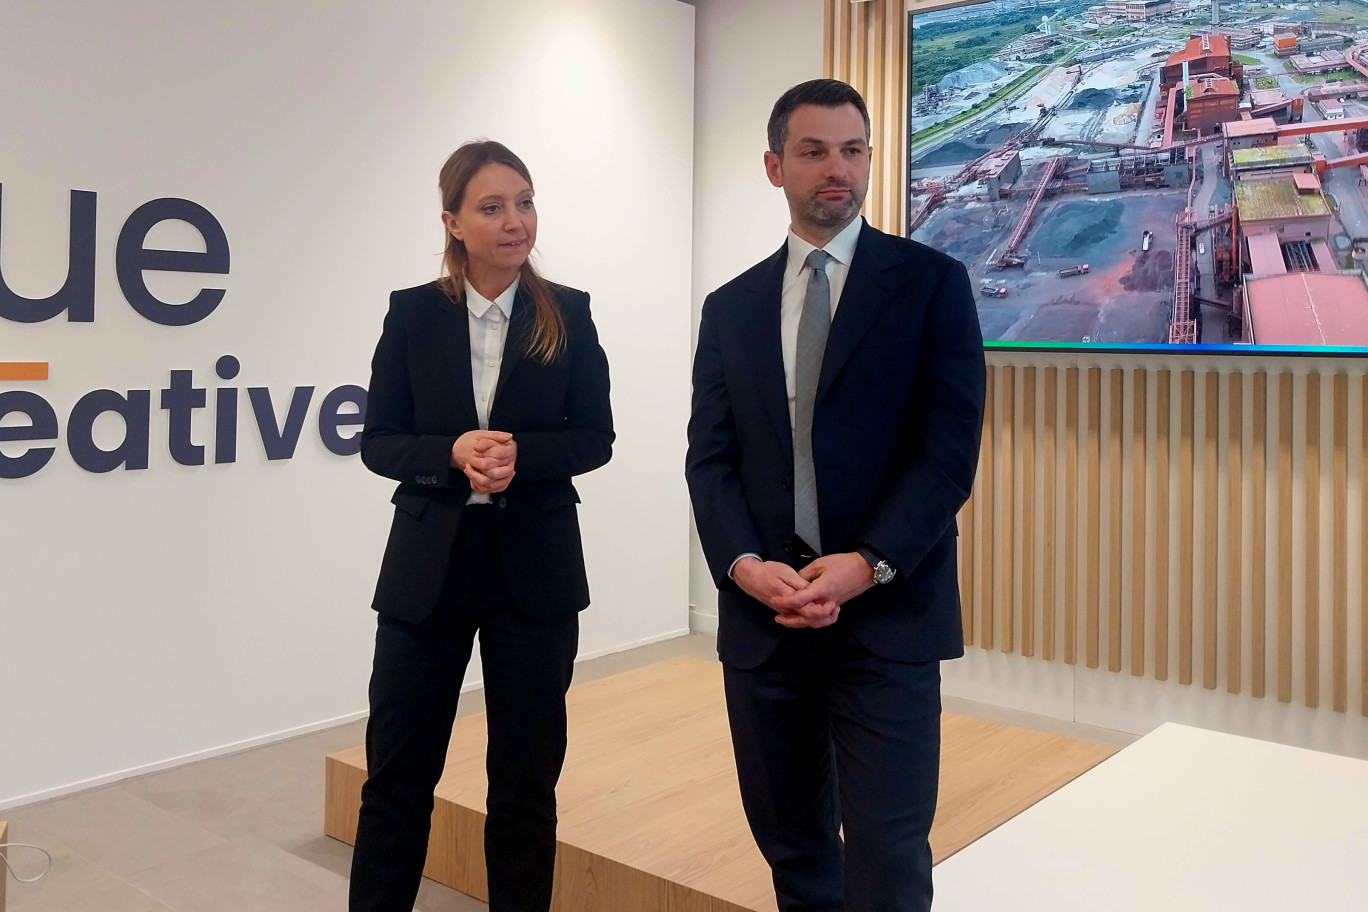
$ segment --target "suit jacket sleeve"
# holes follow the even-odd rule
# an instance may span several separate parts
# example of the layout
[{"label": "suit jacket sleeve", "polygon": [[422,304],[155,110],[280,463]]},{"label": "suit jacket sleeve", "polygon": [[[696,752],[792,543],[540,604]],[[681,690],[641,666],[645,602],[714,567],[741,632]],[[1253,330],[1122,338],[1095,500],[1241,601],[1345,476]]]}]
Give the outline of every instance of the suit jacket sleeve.
[{"label": "suit jacket sleeve", "polygon": [[967,271],[956,261],[943,274],[930,299],[923,334],[918,382],[919,404],[914,416],[909,456],[881,491],[857,537],[873,547],[904,575],[913,572],[933,545],[938,542],[971,492],[978,459],[983,420],[986,374],[980,327]]},{"label": "suit jacket sleeve", "polygon": [[701,543],[712,575],[719,590],[738,590],[728,574],[738,556],[749,553],[764,554],[764,546],[743,494],[740,476],[740,448],[725,378],[715,295],[710,295],[704,302],[693,370],[691,415],[688,427],[688,448],[686,460],[686,475]]},{"label": "suit jacket sleeve", "polygon": [[610,382],[608,361],[599,341],[589,308],[589,296],[581,291],[562,299],[568,334],[568,349],[562,357],[568,357],[570,374],[566,398],[564,428],[557,430],[515,432],[517,446],[516,477],[519,482],[566,480],[595,469],[609,462],[615,437],[610,401]]},{"label": "suit jacket sleeve", "polygon": [[414,407],[408,360],[408,329],[396,295],[391,295],[390,306],[373,359],[366,414],[362,435],[361,456],[364,464],[375,473],[401,482],[422,484],[431,487],[464,486],[468,484],[463,474],[452,474],[450,459],[456,436],[420,434],[414,432]]}]

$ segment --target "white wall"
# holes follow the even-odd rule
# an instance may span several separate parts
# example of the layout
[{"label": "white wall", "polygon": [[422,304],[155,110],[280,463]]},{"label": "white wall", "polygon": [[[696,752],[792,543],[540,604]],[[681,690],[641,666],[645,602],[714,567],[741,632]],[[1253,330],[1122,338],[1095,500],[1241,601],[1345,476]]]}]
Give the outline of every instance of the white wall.
[{"label": "white wall", "polygon": [[[775,100],[790,86],[822,76],[822,0],[697,0],[697,38],[695,96],[694,194],[693,327],[695,338],[703,300],[708,293],[775,251],[784,240],[789,221],[783,193],[768,183],[763,166],[767,122]],[[697,630],[716,632],[716,590],[691,523],[690,624]]]},{"label": "white wall", "polygon": [[[98,191],[97,314],[94,324],[0,322],[0,361],[51,361],[47,383],[0,383],[0,390],[33,389],[53,403],[63,426],[75,399],[96,388],[153,390],[151,467],[96,476],[78,469],[63,444],[42,472],[0,487],[0,806],[363,713],[374,622],[368,603],[389,522],[389,483],[322,449],[314,429],[318,395],[345,382],[364,385],[389,290],[434,279],[440,262],[436,169],[458,142],[485,135],[505,141],[526,160],[537,182],[542,264],[550,278],[587,289],[612,367],[618,438],[614,461],[579,484],[594,606],[583,617],[582,655],[601,654],[687,630],[687,499],[680,470],[688,400],[694,9],[675,0],[539,0],[497,5],[476,0],[188,4],[163,0],[102,4],[59,1],[0,6],[3,217],[3,274],[11,289],[34,298],[57,290],[66,268],[68,190]],[[183,300],[203,285],[227,288],[225,302],[202,324],[172,329],[145,321],[125,304],[114,274],[114,242],[126,216],[145,200],[181,196],[209,208],[227,233],[233,260],[228,277],[152,276],[153,288]],[[295,459],[267,463],[242,396],[237,465],[187,468],[170,460],[157,393],[173,369],[193,369],[197,385],[215,388],[214,359],[231,352],[243,363],[236,387],[268,386],[279,400],[296,385],[319,386]],[[152,239],[188,250],[200,241],[183,223],[165,224]],[[213,392],[194,425],[197,444],[211,437]],[[121,435],[118,420],[103,419],[96,434],[107,445]]]}]

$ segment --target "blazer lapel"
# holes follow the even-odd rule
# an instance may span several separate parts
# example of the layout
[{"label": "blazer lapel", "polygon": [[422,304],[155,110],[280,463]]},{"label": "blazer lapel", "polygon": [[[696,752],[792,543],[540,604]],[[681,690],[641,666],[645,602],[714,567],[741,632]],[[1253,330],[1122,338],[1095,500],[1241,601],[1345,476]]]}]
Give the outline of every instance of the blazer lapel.
[{"label": "blazer lapel", "polygon": [[787,261],[786,241],[758,273],[752,283],[747,286],[750,296],[740,314],[742,344],[753,354],[749,359],[761,398],[786,452],[792,454],[792,437],[782,345],[781,322],[781,302],[784,272]]},{"label": "blazer lapel", "polygon": [[829,333],[816,395],[817,402],[821,401],[857,347],[862,338],[889,302],[896,288],[887,270],[901,261],[898,253],[887,244],[877,230],[865,224],[861,231],[856,249]]},{"label": "blazer lapel", "polygon": [[454,302],[444,294],[438,305],[439,313],[438,325],[441,343],[456,392],[453,408],[462,426],[473,428],[478,427],[478,414],[475,407],[470,347],[470,336],[468,312],[463,303]]},{"label": "blazer lapel", "polygon": [[526,359],[526,350],[535,322],[535,302],[521,283],[516,294],[507,332],[493,401],[490,406],[491,425],[494,429],[493,417],[501,399],[501,395],[510,378]]}]

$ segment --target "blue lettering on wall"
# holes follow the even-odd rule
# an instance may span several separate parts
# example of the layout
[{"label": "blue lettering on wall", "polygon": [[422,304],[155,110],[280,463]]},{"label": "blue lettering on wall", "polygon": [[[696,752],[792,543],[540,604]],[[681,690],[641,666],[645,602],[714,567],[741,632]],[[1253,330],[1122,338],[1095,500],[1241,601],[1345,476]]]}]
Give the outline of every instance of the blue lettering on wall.
[{"label": "blue lettering on wall", "polygon": [[[94,473],[108,473],[122,466],[128,470],[140,470],[148,468],[150,443],[150,390],[133,390],[122,396],[113,390],[102,389],[86,394],[73,406],[68,423],[67,445],[74,461],[84,470]],[[117,414],[124,420],[124,437],[119,446],[109,451],[101,450],[93,441],[93,427],[98,417],[107,412]]]},{"label": "blue lettering on wall", "polygon": [[[227,293],[222,289],[202,289],[189,303],[174,305],[159,300],[147,289],[142,272],[159,271],[227,275],[231,258],[226,233],[216,218],[204,207],[187,199],[163,198],[144,203],[128,217],[117,239],[115,255],[116,274],[121,288],[130,306],[149,321],[168,326],[186,326],[202,321],[216,309]],[[45,322],[66,311],[68,322],[94,322],[95,313],[96,216],[97,196],[94,192],[71,190],[68,266],[67,277],[61,289],[45,299],[29,299],[11,291],[0,272],[0,318],[21,323]],[[205,241],[205,252],[148,249],[143,246],[151,229],[166,220],[181,220],[196,229]],[[3,212],[0,208],[0,242],[3,238]]]},{"label": "blue lettering on wall", "polygon": [[[222,289],[203,289],[187,304],[173,305],[160,301],[148,290],[142,275],[143,271],[162,271],[227,275],[229,271],[230,256],[226,234],[215,217],[204,207],[184,199],[166,198],[147,202],[131,214],[119,235],[116,248],[116,270],[120,286],[129,304],[146,319],[167,326],[183,326],[196,323],[208,317],[222,301],[226,292]],[[193,226],[205,240],[206,252],[171,251],[145,248],[143,244],[154,225],[167,220],[181,220]]]},{"label": "blue lettering on wall", "polygon": [[[54,441],[58,438],[59,431],[56,413],[45,399],[35,393],[22,390],[0,392],[0,443]],[[0,479],[15,479],[30,476],[46,466],[55,452],[55,447],[30,447],[18,455],[7,456],[0,449]],[[1,423],[11,414],[21,414],[28,418],[27,426],[5,426]]]},{"label": "blue lettering on wall", "polygon": [[[168,385],[159,391],[99,389],[85,394],[72,406],[66,424],[66,444],[74,462],[88,472],[105,474],[117,469],[142,470],[150,466],[152,394],[157,391],[161,410],[167,414],[165,429],[168,454],[181,466],[204,466],[207,448],[192,441],[193,412],[206,406],[209,390],[195,385],[192,370],[171,370]],[[29,390],[0,391],[0,444],[11,444],[0,450],[0,479],[28,478],[48,466],[56,447],[32,445],[16,454],[14,443],[36,444],[60,439],[60,425],[55,409],[43,396]],[[302,386],[293,388],[283,423],[277,421],[275,395],[265,386],[246,389],[264,455],[273,461],[293,459],[299,444],[316,387]],[[329,452],[339,456],[353,456],[360,452],[360,431],[343,437],[342,428],[360,428],[365,418],[366,390],[350,383],[329,391],[322,399],[317,419],[318,442]],[[214,463],[237,463],[238,388],[222,387],[214,389]],[[106,451],[94,443],[94,424],[105,414],[115,414],[123,421],[123,434],[118,446]],[[237,358],[227,354],[216,362],[216,374],[222,379],[235,379],[241,368]],[[4,423],[7,415],[25,415],[27,424]]]},{"label": "blue lettering on wall", "polygon": [[[117,238],[114,258],[118,283],[129,305],[145,319],[164,326],[183,327],[203,321],[224,301],[226,290],[202,287],[188,303],[172,304],[158,299],[148,288],[142,274],[151,270],[227,276],[230,264],[229,242],[221,224],[205,207],[183,198],[159,198],[141,205],[127,218]],[[68,414],[66,444],[74,463],[91,473],[146,469],[150,462],[152,391],[97,389],[80,397]],[[10,289],[0,271],[0,320],[25,323],[43,323],[65,313],[68,323],[90,323],[95,321],[96,192],[71,190],[67,275],[60,290],[45,298],[25,298]],[[39,445],[60,439],[60,423],[54,407],[40,394],[27,390],[0,391],[0,479],[24,479],[46,468],[57,447]],[[195,412],[208,406],[208,388],[195,386],[193,370],[171,370],[169,384],[159,392],[158,406],[166,413],[167,452],[176,463],[194,468],[206,464],[206,446],[193,440]],[[269,388],[251,387],[246,390],[265,457],[271,461],[292,459],[297,449],[316,387],[298,385],[291,394],[283,422],[277,420],[277,405]],[[344,384],[324,395],[317,418],[318,440],[327,451],[339,456],[357,456],[367,400],[365,388]],[[237,462],[240,389],[229,386],[214,388],[213,462],[220,465]],[[146,248],[147,237],[155,226],[167,220],[183,221],[195,229],[204,241],[204,252]],[[106,413],[120,417],[124,432],[118,445],[109,451],[95,444],[95,424]],[[235,355],[222,355],[214,365],[219,380],[235,381],[242,367]],[[24,416],[26,423],[4,420],[13,415]]]},{"label": "blue lettering on wall", "polygon": [[[72,190],[70,194],[70,216],[68,270],[64,285],[48,298],[32,299],[20,296],[9,288],[0,270],[0,319],[23,323],[36,323],[50,320],[65,311],[69,322],[93,322],[95,309],[96,196],[94,192]],[[3,241],[3,209],[0,205],[0,241]]]}]

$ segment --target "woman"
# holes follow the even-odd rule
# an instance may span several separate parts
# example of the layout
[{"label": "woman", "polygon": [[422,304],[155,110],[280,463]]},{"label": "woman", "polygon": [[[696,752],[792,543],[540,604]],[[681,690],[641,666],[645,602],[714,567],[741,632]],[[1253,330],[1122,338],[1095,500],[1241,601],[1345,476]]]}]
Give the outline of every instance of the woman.
[{"label": "woman", "polygon": [[435,785],[441,775],[462,680],[477,634],[480,642],[488,727],[488,793],[485,847],[492,912],[549,909],[556,841],[555,789],[566,749],[566,696],[578,643],[577,613],[589,603],[572,478],[608,462],[613,441],[607,362],[591,319],[588,294],[545,282],[529,261],[538,227],[531,178],[525,165],[505,146],[489,141],[463,144],[439,173],[446,241],[444,276],[437,282],[393,293],[373,362],[361,456],[367,468],[400,483],[392,499],[396,509],[373,604],[379,614],[366,743],[369,777],[364,787],[351,879],[351,912],[407,912],[412,909],[425,859]]}]

